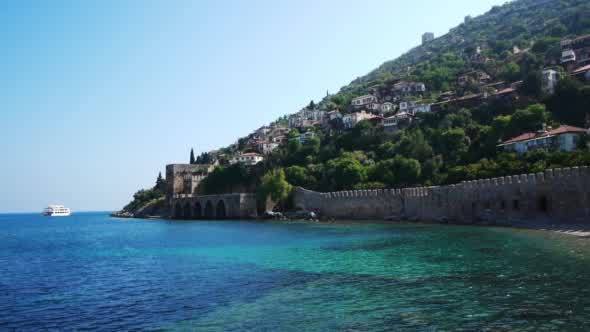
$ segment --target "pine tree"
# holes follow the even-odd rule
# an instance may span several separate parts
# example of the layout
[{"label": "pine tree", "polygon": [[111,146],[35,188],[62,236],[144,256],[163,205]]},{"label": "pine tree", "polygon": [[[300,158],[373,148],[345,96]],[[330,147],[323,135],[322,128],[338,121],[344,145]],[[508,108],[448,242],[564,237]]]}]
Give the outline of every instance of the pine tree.
[{"label": "pine tree", "polygon": [[190,164],[194,164],[195,162],[195,158],[193,149],[191,147],[190,158]]},{"label": "pine tree", "polygon": [[166,182],[163,178],[161,172],[159,172],[154,189],[160,191],[161,193],[165,193],[166,187]]}]

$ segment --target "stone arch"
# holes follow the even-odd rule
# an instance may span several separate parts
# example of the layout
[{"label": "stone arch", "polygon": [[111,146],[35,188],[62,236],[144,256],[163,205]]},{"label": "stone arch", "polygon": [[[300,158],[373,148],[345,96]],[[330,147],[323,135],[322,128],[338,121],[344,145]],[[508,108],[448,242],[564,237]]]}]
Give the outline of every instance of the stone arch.
[{"label": "stone arch", "polygon": [[191,207],[189,202],[186,202],[183,208],[183,219],[190,219],[191,217]]},{"label": "stone arch", "polygon": [[174,207],[174,218],[177,219],[182,219],[183,215],[182,204],[181,206],[180,202],[177,202]]},{"label": "stone arch", "polygon": [[216,212],[215,214],[217,219],[225,219],[227,215],[226,210],[226,206],[224,200],[219,200],[216,206]]},{"label": "stone arch", "polygon": [[214,210],[212,202],[208,200],[205,205],[204,216],[205,218],[212,219],[214,218]]},{"label": "stone arch", "polygon": [[202,212],[202,208],[200,202],[196,201],[193,207],[193,218],[198,219],[202,218],[203,213]]}]

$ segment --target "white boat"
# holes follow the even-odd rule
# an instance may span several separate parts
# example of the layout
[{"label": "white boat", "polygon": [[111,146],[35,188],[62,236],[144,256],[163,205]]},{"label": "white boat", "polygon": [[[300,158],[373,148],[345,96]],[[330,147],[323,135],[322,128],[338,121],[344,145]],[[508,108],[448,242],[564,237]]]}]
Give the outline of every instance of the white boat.
[{"label": "white boat", "polygon": [[44,209],[42,214],[45,216],[52,216],[57,217],[70,216],[72,211],[68,208],[67,208],[62,205],[49,205],[48,207]]}]

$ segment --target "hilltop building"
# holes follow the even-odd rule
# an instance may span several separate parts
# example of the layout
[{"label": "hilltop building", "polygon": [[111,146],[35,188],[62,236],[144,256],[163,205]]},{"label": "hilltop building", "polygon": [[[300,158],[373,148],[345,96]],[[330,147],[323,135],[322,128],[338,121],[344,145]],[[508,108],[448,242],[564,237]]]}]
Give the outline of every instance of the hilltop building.
[{"label": "hilltop building", "polygon": [[422,45],[424,45],[431,41],[435,39],[434,33],[431,32],[427,32],[422,35]]}]

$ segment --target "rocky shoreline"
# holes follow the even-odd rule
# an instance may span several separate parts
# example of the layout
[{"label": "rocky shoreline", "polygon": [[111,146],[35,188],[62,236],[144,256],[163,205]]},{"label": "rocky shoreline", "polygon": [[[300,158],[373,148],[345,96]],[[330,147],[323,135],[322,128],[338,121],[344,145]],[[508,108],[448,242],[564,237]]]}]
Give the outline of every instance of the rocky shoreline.
[{"label": "rocky shoreline", "polygon": [[[402,218],[395,218],[391,217],[380,220],[366,219],[368,220],[354,219],[347,220],[341,219],[327,218],[319,216],[313,212],[305,211],[293,211],[284,213],[278,212],[269,212],[250,220],[266,221],[289,222],[310,222],[331,224],[362,223],[377,223],[394,224],[398,223],[409,224],[419,224],[468,226],[491,227],[501,227],[545,231],[583,238],[590,238],[590,225],[578,224],[563,224],[553,223],[548,220],[541,220],[534,222],[517,220],[489,221],[491,220],[471,223],[459,222],[445,219],[434,221],[413,220]],[[166,216],[145,214],[139,215],[126,211],[117,211],[110,214],[112,218],[132,219],[148,219],[175,220]]]}]

